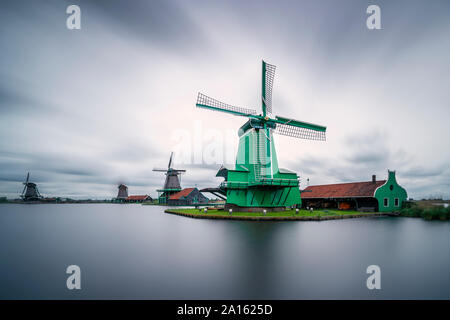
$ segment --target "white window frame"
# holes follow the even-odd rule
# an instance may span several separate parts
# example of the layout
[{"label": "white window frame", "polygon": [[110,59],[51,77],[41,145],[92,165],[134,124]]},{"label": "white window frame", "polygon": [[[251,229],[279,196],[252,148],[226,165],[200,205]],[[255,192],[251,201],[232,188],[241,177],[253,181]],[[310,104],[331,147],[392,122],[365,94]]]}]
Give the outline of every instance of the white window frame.
[{"label": "white window frame", "polygon": [[[388,199],[387,197],[383,199],[383,206],[385,207],[389,207],[389,197]],[[386,203],[385,201],[386,199]]]},{"label": "white window frame", "polygon": [[395,207],[399,207],[399,198],[395,198],[394,201],[394,205]]}]

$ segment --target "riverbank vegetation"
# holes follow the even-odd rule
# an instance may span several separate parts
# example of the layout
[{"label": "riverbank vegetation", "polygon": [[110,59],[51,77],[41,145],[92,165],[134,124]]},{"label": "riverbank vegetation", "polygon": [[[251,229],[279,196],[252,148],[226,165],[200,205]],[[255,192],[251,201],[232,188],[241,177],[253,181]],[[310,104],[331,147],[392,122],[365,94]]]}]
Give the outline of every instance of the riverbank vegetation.
[{"label": "riverbank vegetation", "polygon": [[445,207],[444,203],[438,203],[431,201],[420,201],[416,202],[410,202],[406,203],[404,208],[400,212],[400,216],[411,217],[418,217],[422,218],[426,220],[450,220],[450,206]]}]

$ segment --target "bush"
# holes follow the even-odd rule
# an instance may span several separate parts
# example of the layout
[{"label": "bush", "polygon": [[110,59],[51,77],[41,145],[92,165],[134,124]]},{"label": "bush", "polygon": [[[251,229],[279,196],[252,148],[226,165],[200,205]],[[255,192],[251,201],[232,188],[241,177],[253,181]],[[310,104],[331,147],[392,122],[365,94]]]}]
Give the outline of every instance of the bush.
[{"label": "bush", "polygon": [[441,206],[425,207],[420,207],[416,205],[412,205],[405,208],[400,211],[400,215],[408,217],[421,217],[427,220],[450,220],[450,207],[445,208]]},{"label": "bush", "polygon": [[428,208],[426,209],[424,209],[420,215],[423,219],[428,220],[432,220],[436,218],[436,211],[434,209]]},{"label": "bush", "polygon": [[402,207],[405,208],[411,208],[417,205],[414,202],[410,201],[405,201],[402,203]]},{"label": "bush", "polygon": [[442,208],[442,209],[439,213],[439,219],[442,220],[450,220],[450,208],[448,207],[446,208]]},{"label": "bush", "polygon": [[416,206],[412,206],[408,208],[406,208],[401,210],[400,213],[402,216],[413,217],[420,217],[423,212],[423,210]]}]

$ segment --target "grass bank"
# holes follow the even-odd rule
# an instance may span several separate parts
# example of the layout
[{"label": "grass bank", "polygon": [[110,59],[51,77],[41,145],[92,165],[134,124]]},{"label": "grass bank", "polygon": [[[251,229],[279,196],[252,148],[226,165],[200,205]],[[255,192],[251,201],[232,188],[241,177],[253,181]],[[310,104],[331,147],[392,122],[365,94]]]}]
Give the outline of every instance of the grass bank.
[{"label": "grass bank", "polygon": [[450,220],[450,205],[446,208],[441,205],[437,205],[430,201],[421,201],[417,202],[408,203],[400,212],[400,216],[411,217],[418,217],[422,218],[426,220]]},{"label": "grass bank", "polygon": [[227,211],[215,209],[209,209],[206,214],[202,209],[166,209],[165,213],[175,214],[195,218],[218,219],[250,220],[327,220],[364,217],[377,216],[383,216],[381,213],[349,211],[331,210],[318,210],[314,211],[304,210],[300,210],[297,214],[295,210],[289,210],[277,212],[267,212],[265,216],[262,212],[234,212],[230,215]]}]

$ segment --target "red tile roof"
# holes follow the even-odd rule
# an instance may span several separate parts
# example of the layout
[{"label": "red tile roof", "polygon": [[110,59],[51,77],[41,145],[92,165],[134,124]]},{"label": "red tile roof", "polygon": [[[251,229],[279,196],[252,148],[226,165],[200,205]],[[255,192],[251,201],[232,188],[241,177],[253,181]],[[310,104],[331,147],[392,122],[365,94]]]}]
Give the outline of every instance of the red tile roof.
[{"label": "red tile roof", "polygon": [[185,197],[189,195],[195,188],[186,188],[170,196],[169,200],[178,200],[182,197]]},{"label": "red tile roof", "polygon": [[301,194],[301,199],[316,198],[336,198],[359,197],[373,197],[375,190],[386,182],[386,180],[379,181],[375,181],[346,183],[338,184],[322,185],[310,186],[305,189]]},{"label": "red tile roof", "polygon": [[127,201],[138,201],[145,200],[150,197],[147,195],[131,195],[126,198]]}]

